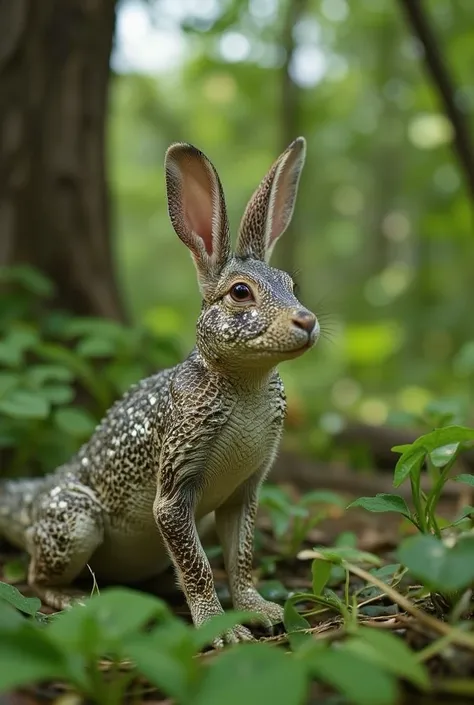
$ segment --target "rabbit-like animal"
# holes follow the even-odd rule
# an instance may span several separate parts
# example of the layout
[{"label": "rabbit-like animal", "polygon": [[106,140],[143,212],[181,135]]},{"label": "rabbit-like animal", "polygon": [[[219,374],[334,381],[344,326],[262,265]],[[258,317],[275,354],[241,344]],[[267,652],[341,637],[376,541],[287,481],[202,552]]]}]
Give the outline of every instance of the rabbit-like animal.
[{"label": "rabbit-like animal", "polygon": [[[212,512],[223,551],[234,608],[256,612],[266,627],[282,621],[282,607],[259,596],[252,579],[253,539],[259,489],[276,456],[286,408],[283,386],[275,367],[282,361],[295,358],[311,348],[319,336],[319,321],[296,298],[291,276],[268,265],[269,253],[290,222],[305,156],[305,139],[297,138],[275,162],[249,202],[240,225],[235,253],[231,253],[228,221],[222,188],[217,172],[207,157],[190,144],[173,144],[167,151],[165,161],[169,215],[176,233],[193,254],[202,300],[194,350],[183,363],[141,381],[111,408],[90,439],[71,460],[44,479],[6,482],[0,492],[0,533],[30,553],[29,584],[50,605],[60,610],[71,601],[68,585],[90,567],[98,579],[130,583],[161,573],[172,560],[196,626],[222,611],[208,560],[199,539],[199,526]],[[253,638],[245,627],[237,626],[216,639],[215,646]]]}]

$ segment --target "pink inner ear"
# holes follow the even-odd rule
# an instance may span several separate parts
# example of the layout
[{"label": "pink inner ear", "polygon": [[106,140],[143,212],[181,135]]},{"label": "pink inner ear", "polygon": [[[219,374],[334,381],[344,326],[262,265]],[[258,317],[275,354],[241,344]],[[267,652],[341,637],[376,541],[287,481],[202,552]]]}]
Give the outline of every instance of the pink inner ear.
[{"label": "pink inner ear", "polygon": [[292,215],[296,193],[298,178],[298,171],[290,161],[288,168],[284,168],[280,174],[276,186],[276,191],[273,197],[273,201],[270,205],[272,212],[271,228],[268,237],[268,245],[272,244],[281,236],[288,226]]},{"label": "pink inner ear", "polygon": [[210,256],[213,251],[213,227],[212,181],[210,176],[201,165],[190,161],[183,172],[182,193],[183,212],[186,226],[186,228],[193,232],[202,239],[206,251]]}]

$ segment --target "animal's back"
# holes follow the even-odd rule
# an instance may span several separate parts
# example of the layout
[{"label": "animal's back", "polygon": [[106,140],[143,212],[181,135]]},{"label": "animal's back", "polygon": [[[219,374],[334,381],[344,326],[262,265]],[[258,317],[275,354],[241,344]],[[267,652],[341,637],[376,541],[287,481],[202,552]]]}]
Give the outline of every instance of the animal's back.
[{"label": "animal's back", "polygon": [[25,531],[37,518],[42,506],[55,498],[61,488],[77,489],[80,493],[84,488],[111,519],[112,524],[121,527],[128,527],[150,515],[156,486],[156,468],[154,464],[160,446],[170,380],[177,368],[173,367],[159,372],[133,385],[109,410],[95,430],[91,437],[70,460],[43,478],[14,480],[3,482],[0,486],[0,534],[16,546],[26,549]]}]

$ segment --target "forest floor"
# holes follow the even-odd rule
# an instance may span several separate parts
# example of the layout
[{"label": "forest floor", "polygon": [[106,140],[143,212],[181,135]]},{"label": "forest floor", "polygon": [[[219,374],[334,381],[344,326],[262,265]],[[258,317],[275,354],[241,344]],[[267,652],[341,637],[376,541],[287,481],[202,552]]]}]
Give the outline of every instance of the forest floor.
[{"label": "forest floor", "polygon": [[[378,555],[384,564],[396,563],[395,552],[401,536],[406,534],[407,529],[397,514],[376,514],[357,509],[346,510],[335,508],[331,515],[311,530],[295,555],[285,559],[281,554],[281,544],[276,538],[269,516],[264,509],[260,513],[258,523],[256,569],[260,589],[268,599],[284,599],[286,592],[311,592],[311,561],[304,559],[300,549],[311,549],[316,546],[333,546],[342,534],[353,533],[358,549]],[[415,652],[433,642],[434,635],[422,624],[405,612],[387,595],[370,594],[370,586],[359,606],[359,619],[372,626],[396,631]],[[435,691],[425,698],[407,686],[404,691],[404,698],[401,705],[455,703],[462,705],[473,699],[454,699],[452,694],[436,693],[436,679],[449,677],[463,679],[474,678],[474,663],[471,654],[454,648],[448,655],[435,657],[429,661],[429,670],[435,685]],[[0,705],[37,705],[41,703],[53,703],[57,705],[80,705],[85,701],[56,683],[0,696]],[[349,502],[362,494],[370,494],[371,475],[359,477],[353,473],[342,473],[336,482],[332,477],[331,488]],[[343,628],[343,619],[335,613],[323,611],[311,619],[314,637],[331,633],[336,639]],[[230,607],[221,557],[217,554],[211,557],[219,595],[224,607]],[[344,702],[320,685],[314,683],[307,704],[335,705]],[[172,701],[163,697],[153,688],[142,682],[138,685],[142,697],[133,700],[134,705],[139,702],[157,705],[172,705]],[[453,493],[442,500],[439,509],[442,516],[452,519],[466,499],[462,495]],[[10,581],[4,567],[22,559],[19,555],[3,544],[0,548],[0,580]],[[167,594],[160,593],[173,607],[174,611],[185,619],[189,619],[189,613],[181,595],[175,590]],[[380,492],[382,484],[386,481],[388,489],[390,478],[373,475],[373,494]],[[285,489],[297,503],[301,493],[301,487],[286,482]],[[284,647],[286,641],[285,634],[261,638]],[[428,597],[421,606],[429,613],[436,614],[436,608]],[[341,579],[330,587],[341,595],[344,589],[344,575]],[[360,589],[362,582],[351,576],[351,590]],[[22,581],[14,583],[23,593],[29,594],[26,584]],[[141,589],[156,591],[154,584],[148,584]],[[212,653],[206,653],[203,658],[212,658]]]}]

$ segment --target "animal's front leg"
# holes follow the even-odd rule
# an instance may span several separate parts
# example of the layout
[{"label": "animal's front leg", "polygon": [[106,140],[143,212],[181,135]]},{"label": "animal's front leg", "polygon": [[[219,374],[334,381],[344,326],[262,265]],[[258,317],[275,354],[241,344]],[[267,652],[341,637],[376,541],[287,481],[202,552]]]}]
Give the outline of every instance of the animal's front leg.
[{"label": "animal's front leg", "polygon": [[[202,546],[197,532],[194,515],[195,498],[189,489],[180,489],[170,498],[161,495],[157,497],[154,508],[156,521],[178,574],[179,581],[186,597],[194,624],[199,626],[216,614],[222,614],[223,610],[216,593],[211,567]],[[244,626],[238,626],[224,634],[214,642],[214,646],[221,646],[225,643],[233,643],[252,639],[251,633]]]},{"label": "animal's front leg", "polygon": [[255,612],[260,615],[262,624],[268,628],[283,621],[283,610],[280,605],[266,600],[259,594],[255,587],[252,576],[253,550],[255,524],[258,502],[258,492],[262,478],[262,474],[251,478],[238,489],[216,512],[216,526],[223,549],[233,603],[235,609]]}]

